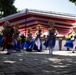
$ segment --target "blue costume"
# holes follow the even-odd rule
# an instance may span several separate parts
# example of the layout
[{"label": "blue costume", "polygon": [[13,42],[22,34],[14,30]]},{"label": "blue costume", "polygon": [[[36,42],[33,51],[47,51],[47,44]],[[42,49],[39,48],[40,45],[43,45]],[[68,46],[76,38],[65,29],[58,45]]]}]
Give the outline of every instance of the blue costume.
[{"label": "blue costume", "polygon": [[56,33],[56,30],[53,28],[48,31],[48,35],[47,39],[44,43],[45,47],[47,48],[48,46],[49,50],[49,54],[52,54],[53,49],[55,45],[56,39],[56,35],[58,35],[54,33]]},{"label": "blue costume", "polygon": [[40,36],[41,38],[41,29],[38,29],[37,33],[36,34],[36,38],[34,39],[32,39],[32,34],[28,31],[27,37],[27,41],[23,44],[23,48],[27,50],[25,51],[29,51],[36,50],[39,52],[42,51],[42,42]]},{"label": "blue costume", "polygon": [[72,53],[76,53],[74,52],[76,48],[76,25],[73,25],[72,35],[72,39],[74,40],[70,40],[66,42],[64,46],[70,48],[72,48]]},{"label": "blue costume", "polygon": [[54,48],[55,44],[56,38],[53,31],[52,30],[52,29],[48,31],[48,37],[44,44],[46,47],[51,46],[49,47]]},{"label": "blue costume", "polygon": [[75,42],[76,38],[76,33],[72,33],[72,40],[66,41],[67,42],[63,45],[68,48],[73,48],[74,44],[76,44]]},{"label": "blue costume", "polygon": [[2,47],[3,39],[3,34],[4,33],[0,32],[0,47]]},{"label": "blue costume", "polygon": [[20,36],[19,38],[20,31],[16,30],[14,32],[14,39],[12,45],[12,50],[15,50],[20,52],[21,51],[20,42]]},{"label": "blue costume", "polygon": [[70,41],[65,41],[67,42],[63,45],[68,48],[73,48],[73,44],[74,40],[68,40]]},{"label": "blue costume", "polygon": [[32,34],[29,29],[28,31],[26,43],[25,41],[22,45],[23,50],[24,49],[26,49],[26,51],[32,51],[32,49],[30,48],[32,40]]}]

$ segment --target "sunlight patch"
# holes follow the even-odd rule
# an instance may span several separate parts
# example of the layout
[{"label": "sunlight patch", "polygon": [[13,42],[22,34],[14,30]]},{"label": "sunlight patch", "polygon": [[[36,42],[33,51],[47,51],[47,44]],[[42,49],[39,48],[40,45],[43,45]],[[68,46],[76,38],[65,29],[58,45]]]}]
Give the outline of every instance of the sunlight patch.
[{"label": "sunlight patch", "polygon": [[57,67],[60,68],[58,67],[63,68],[68,66],[66,65],[51,65],[54,67]]},{"label": "sunlight patch", "polygon": [[23,59],[18,59],[21,61],[23,61]]},{"label": "sunlight patch", "polygon": [[15,63],[17,61],[13,61],[7,60],[3,62],[7,63]]},{"label": "sunlight patch", "polygon": [[53,58],[48,58],[48,60],[52,61],[54,63],[60,63],[61,61],[61,59]]}]

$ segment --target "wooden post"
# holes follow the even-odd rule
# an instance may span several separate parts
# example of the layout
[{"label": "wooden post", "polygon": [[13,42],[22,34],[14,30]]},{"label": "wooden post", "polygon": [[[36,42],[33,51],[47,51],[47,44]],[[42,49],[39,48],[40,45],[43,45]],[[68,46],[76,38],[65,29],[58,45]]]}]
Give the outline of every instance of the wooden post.
[{"label": "wooden post", "polygon": [[25,37],[26,35],[26,30],[27,18],[27,13],[28,9],[26,9],[25,14]]}]

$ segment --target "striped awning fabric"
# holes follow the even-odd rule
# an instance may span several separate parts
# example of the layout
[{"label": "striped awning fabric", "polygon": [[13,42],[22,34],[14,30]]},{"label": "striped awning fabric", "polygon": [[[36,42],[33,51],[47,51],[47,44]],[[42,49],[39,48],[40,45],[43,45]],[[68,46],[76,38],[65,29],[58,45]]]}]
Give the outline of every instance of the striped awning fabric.
[{"label": "striped awning fabric", "polygon": [[76,22],[76,16],[63,14],[56,13],[52,12],[54,13],[50,12],[47,12],[35,10],[31,10],[27,9],[25,10],[20,12],[16,14],[11,15],[0,19],[0,27],[3,25],[6,20],[8,20],[9,21],[11,26],[14,26],[15,24],[19,24],[19,29],[22,33],[26,35],[27,33],[27,28],[30,27],[32,28],[32,33],[34,34],[36,30],[36,26],[39,24],[40,24],[42,28],[42,32],[44,33],[47,32],[49,27],[48,22],[49,20],[53,20],[55,23],[54,27],[58,30],[59,34],[66,35],[72,28],[72,27]]}]

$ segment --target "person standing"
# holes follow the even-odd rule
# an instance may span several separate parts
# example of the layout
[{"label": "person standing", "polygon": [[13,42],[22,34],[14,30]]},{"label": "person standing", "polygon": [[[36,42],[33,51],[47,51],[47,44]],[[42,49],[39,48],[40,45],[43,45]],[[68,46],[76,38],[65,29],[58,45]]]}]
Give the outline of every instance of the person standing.
[{"label": "person standing", "polygon": [[11,51],[12,44],[14,31],[14,28],[10,26],[10,22],[9,21],[5,21],[4,26],[3,24],[4,29],[3,32],[2,30],[4,39],[3,44],[3,49],[5,49],[6,47],[7,51],[6,55],[10,55]]},{"label": "person standing", "polygon": [[31,34],[32,28],[30,27],[28,28],[27,39],[25,43],[26,49],[26,51],[32,51],[32,48],[30,47],[32,42],[32,32]]},{"label": "person standing", "polygon": [[37,25],[37,30],[35,34],[34,46],[33,49],[38,51],[39,52],[43,51],[42,50],[42,42],[41,37],[42,33],[41,29],[41,25]]},{"label": "person standing", "polygon": [[21,36],[21,47],[23,50],[23,44],[25,43],[26,39],[24,35],[25,34],[21,34],[20,38]]},{"label": "person standing", "polygon": [[57,38],[59,39],[59,50],[63,49],[62,48],[62,42],[63,38],[61,37]]},{"label": "person standing", "polygon": [[56,40],[56,36],[58,33],[56,29],[54,27],[54,23],[55,25],[54,21],[51,20],[47,23],[51,26],[50,27],[48,31],[48,35],[47,39],[44,43],[45,46],[47,46],[45,47],[49,49],[49,54],[52,54],[53,53],[53,49],[55,45]]},{"label": "person standing", "polygon": [[19,37],[20,31],[17,29],[19,29],[19,25],[17,24],[15,24],[14,27],[14,37],[12,38],[14,38],[13,42],[13,46],[12,49],[16,49],[16,51],[20,52],[21,50],[21,40],[20,35]]},{"label": "person standing", "polygon": [[72,53],[75,53],[76,45],[76,25],[73,26],[72,36],[71,40],[67,41],[64,46],[68,48],[71,48],[72,49]]},{"label": "person standing", "polygon": [[[65,36],[66,40],[66,41],[70,41],[72,38],[72,32],[69,32],[67,36]],[[70,48],[67,47],[67,51],[70,51]]]}]

